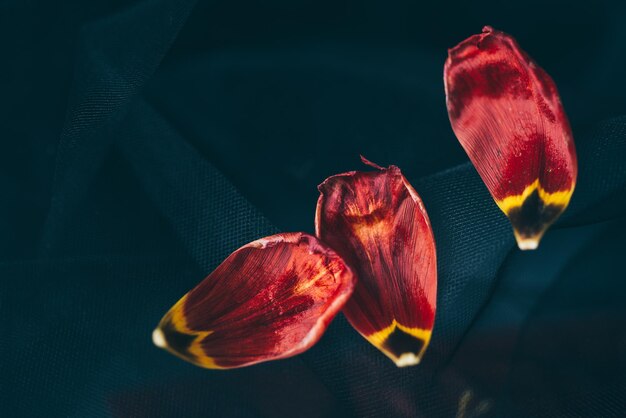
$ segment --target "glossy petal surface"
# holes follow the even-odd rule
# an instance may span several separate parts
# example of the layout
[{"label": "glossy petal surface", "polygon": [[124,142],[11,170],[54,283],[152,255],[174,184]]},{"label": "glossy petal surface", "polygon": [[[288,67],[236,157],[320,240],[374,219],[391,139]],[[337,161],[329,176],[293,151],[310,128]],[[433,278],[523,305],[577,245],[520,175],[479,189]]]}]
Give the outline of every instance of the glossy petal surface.
[{"label": "glossy petal surface", "polygon": [[404,177],[399,168],[394,166],[385,169],[363,160],[377,169],[373,172],[351,172],[330,177],[319,186],[320,194],[316,215],[316,230],[319,238],[332,246],[352,268],[358,279],[354,294],[344,308],[345,315],[354,328],[398,365],[403,366],[418,364],[430,340],[435,318],[437,279],[435,244],[428,216],[420,198]]},{"label": "glossy petal surface", "polygon": [[518,45],[512,37],[486,26],[482,33],[472,36],[450,50],[445,66],[444,75],[448,111],[453,130],[498,205],[511,221],[519,247],[524,250],[536,248],[544,232],[567,207],[575,186],[577,174],[577,160],[570,127],[553,80]]},{"label": "glossy petal surface", "polygon": [[352,272],[335,252],[319,242],[315,237],[301,233],[277,234],[255,241],[235,251],[205,279],[173,306],[163,318],[153,334],[155,344],[188,361],[205,368],[230,368],[246,366],[260,362],[289,357],[305,351],[317,342],[332,319],[342,307],[353,291],[354,279]]}]

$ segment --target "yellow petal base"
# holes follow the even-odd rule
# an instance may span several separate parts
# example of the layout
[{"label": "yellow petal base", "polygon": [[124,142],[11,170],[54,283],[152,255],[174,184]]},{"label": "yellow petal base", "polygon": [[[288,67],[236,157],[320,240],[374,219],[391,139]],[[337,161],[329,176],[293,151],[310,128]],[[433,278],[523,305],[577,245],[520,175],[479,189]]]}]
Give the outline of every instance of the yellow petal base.
[{"label": "yellow petal base", "polygon": [[[159,325],[153,332],[152,336],[153,342],[157,347],[162,348],[182,359],[190,362],[198,366],[211,369],[222,369],[223,367],[218,366],[213,358],[206,355],[200,344],[203,339],[212,333],[212,331],[197,331],[189,329],[184,315],[183,308],[186,298],[184,295],[170,310],[161,321]],[[186,347],[184,351],[179,350],[169,344],[168,340],[174,334],[190,336],[194,340]]]},{"label": "yellow petal base", "polygon": [[511,221],[518,246],[521,250],[533,250],[537,248],[543,235],[548,228],[560,215],[568,205],[574,190],[574,185],[569,189],[550,193],[545,191],[538,179],[524,189],[521,194],[510,196],[495,202]]},{"label": "yellow petal base", "polygon": [[[427,329],[407,327],[399,323],[394,319],[389,326],[375,333],[364,337],[369,341],[388,357],[399,367],[418,365],[429,343],[431,337],[432,331]],[[394,353],[385,347],[393,333],[398,330],[418,340],[422,343],[419,352],[414,352],[408,351],[400,353]]]}]

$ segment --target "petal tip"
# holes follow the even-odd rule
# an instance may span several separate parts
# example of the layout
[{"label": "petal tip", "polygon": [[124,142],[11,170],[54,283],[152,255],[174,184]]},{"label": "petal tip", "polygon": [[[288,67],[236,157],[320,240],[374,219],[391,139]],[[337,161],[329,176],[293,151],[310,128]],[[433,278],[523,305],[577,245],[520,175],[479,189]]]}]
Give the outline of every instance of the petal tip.
[{"label": "petal tip", "polygon": [[397,367],[400,368],[417,365],[420,363],[421,358],[413,353],[404,353],[398,358],[394,361]]},{"label": "petal tip", "polygon": [[165,348],[167,347],[167,343],[164,335],[162,330],[159,328],[157,328],[153,331],[152,336],[152,340],[155,346],[159,347],[160,348]]},{"label": "petal tip", "polygon": [[518,248],[523,251],[530,250],[534,250],[538,248],[540,240],[540,237],[534,237],[528,238],[519,236],[517,233],[515,235],[517,240]]},{"label": "petal tip", "polygon": [[532,234],[524,233],[519,230],[514,226],[513,230],[514,234],[517,244],[518,248],[523,251],[535,250],[538,248],[542,238],[547,229],[548,229],[549,225],[545,225],[535,233]]}]

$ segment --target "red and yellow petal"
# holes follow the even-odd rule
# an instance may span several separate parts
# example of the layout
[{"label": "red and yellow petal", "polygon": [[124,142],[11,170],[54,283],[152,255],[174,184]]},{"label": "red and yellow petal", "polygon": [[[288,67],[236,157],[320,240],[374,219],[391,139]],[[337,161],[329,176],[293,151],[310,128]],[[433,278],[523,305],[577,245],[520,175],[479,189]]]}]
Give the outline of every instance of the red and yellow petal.
[{"label": "red and yellow petal", "polygon": [[333,247],[352,268],[358,279],[354,294],[344,308],[344,314],[355,329],[399,366],[415,365],[420,361],[430,341],[435,316],[437,280],[436,257],[434,238],[428,217],[422,201],[397,167],[382,168],[363,159],[365,163],[377,168],[375,172],[351,172],[330,177],[319,186],[320,195],[316,213],[316,231],[319,238]]},{"label": "red and yellow petal", "polygon": [[305,351],[317,342],[333,318],[341,309],[352,293],[355,281],[352,271],[335,252],[314,237],[303,233],[287,233],[272,236],[255,241],[235,251],[204,280],[175,304],[163,317],[153,335],[154,343],[174,354],[201,367],[220,369],[248,366],[260,362],[290,357]]},{"label": "red and yellow petal", "polygon": [[574,190],[577,174],[577,159],[570,127],[553,80],[524,52],[510,35],[485,27],[482,33],[472,36],[450,50],[444,69],[444,77],[448,111],[453,130],[498,205],[511,221],[519,247],[523,249],[535,249],[546,229],[557,219],[567,206]]}]

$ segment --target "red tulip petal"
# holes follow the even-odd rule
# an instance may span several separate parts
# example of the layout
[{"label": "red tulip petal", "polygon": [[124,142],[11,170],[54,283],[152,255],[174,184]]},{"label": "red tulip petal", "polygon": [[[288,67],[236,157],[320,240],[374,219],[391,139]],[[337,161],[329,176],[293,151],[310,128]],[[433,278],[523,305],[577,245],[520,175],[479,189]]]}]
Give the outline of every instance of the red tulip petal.
[{"label": "red tulip petal", "polygon": [[310,235],[302,233],[287,233],[260,239],[242,247],[234,252],[195,288],[178,301],[163,318],[153,334],[155,344],[188,361],[205,368],[230,368],[241,367],[265,361],[289,357],[305,351],[317,342],[332,319],[343,306],[353,291],[354,279],[352,272],[335,252]]},{"label": "red tulip petal", "polygon": [[520,249],[535,249],[545,231],[567,207],[574,189],[577,175],[577,160],[570,127],[553,80],[521,49],[513,37],[485,26],[483,33],[472,36],[450,50],[445,66],[444,75],[448,111],[453,130],[500,208],[510,219]]},{"label": "red tulip petal", "polygon": [[402,174],[399,168],[394,166],[384,169],[363,159],[366,163],[378,169],[374,172],[351,172],[330,177],[319,186],[320,195],[316,215],[316,231],[319,238],[333,247],[352,268],[359,280],[353,295],[344,308],[345,315],[355,329],[399,366],[413,365],[420,361],[430,340],[436,308],[436,254],[433,234],[426,211],[420,198]]}]

